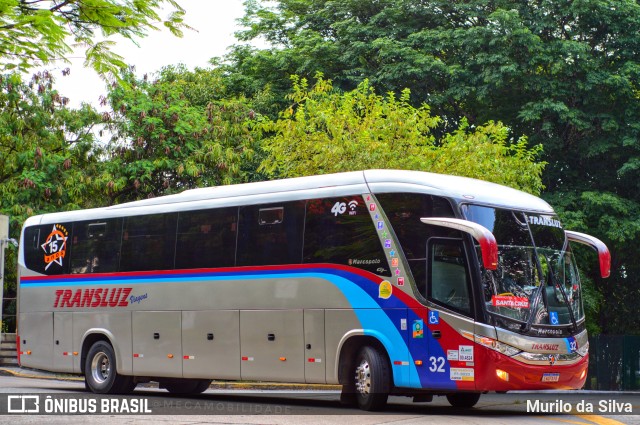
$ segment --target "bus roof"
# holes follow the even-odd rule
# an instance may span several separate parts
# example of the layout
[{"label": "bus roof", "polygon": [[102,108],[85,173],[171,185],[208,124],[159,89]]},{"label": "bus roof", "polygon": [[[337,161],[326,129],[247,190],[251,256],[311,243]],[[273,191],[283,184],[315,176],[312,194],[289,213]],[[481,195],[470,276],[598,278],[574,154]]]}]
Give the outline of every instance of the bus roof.
[{"label": "bus roof", "polygon": [[370,193],[411,192],[432,194],[449,198],[458,203],[470,203],[542,213],[553,213],[551,206],[540,198],[505,186],[470,178],[416,171],[396,170],[367,170],[359,171],[222,186],[193,189],[176,194],[100,208],[48,214],[30,218],[25,224],[49,223],[62,221],[89,220],[96,218],[121,217],[136,214],[146,214],[205,208],[270,203],[303,199],[353,195],[355,193]]}]

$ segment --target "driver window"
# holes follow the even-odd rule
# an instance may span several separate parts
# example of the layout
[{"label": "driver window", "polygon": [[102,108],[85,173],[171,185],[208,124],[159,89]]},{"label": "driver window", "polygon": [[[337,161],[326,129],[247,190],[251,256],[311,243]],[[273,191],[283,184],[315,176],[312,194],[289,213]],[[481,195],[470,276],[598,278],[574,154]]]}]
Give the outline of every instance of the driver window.
[{"label": "driver window", "polygon": [[463,244],[461,240],[439,239],[434,238],[428,242],[428,299],[444,306],[467,314],[471,314],[471,306],[469,294],[469,282]]}]

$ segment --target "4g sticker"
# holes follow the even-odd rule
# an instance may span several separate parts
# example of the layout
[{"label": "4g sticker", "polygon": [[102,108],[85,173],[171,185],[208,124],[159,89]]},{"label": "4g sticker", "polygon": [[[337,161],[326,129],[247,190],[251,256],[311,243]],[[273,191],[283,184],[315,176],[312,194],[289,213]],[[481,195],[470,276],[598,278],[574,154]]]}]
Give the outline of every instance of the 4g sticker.
[{"label": "4g sticker", "polygon": [[357,210],[358,204],[357,200],[352,200],[347,203],[345,202],[336,202],[330,211],[336,216],[341,215],[348,211],[349,215],[357,215]]}]

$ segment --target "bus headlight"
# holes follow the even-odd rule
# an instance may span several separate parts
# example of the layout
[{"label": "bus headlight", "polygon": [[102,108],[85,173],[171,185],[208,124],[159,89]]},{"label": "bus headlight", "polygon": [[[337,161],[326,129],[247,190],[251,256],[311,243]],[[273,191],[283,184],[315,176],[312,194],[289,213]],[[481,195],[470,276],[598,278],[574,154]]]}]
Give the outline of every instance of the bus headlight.
[{"label": "bus headlight", "polygon": [[583,346],[579,347],[576,351],[579,355],[583,357],[586,356],[589,350],[589,344],[587,341]]},{"label": "bus headlight", "polygon": [[467,331],[463,331],[462,334],[465,338],[469,339],[483,346],[498,352],[507,356],[513,356],[521,352],[522,350],[488,337],[484,336],[477,335]]}]

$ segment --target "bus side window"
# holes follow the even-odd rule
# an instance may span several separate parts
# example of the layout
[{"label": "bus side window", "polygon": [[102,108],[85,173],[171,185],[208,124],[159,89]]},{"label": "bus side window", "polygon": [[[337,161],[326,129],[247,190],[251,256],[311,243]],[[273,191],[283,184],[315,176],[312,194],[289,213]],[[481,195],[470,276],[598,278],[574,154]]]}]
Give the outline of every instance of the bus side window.
[{"label": "bus side window", "polygon": [[240,207],[239,217],[240,215],[237,254],[237,266],[264,265],[300,264],[302,256],[302,244],[304,228],[305,201],[296,201],[273,205],[260,205]]},{"label": "bus side window", "polygon": [[72,225],[68,223],[57,223],[32,227],[25,229],[24,240],[25,245],[24,252],[26,266],[33,271],[47,275],[56,275],[68,273],[69,267],[69,260],[70,244],[69,231]]},{"label": "bus side window", "polygon": [[471,314],[471,306],[469,294],[469,282],[463,244],[461,240],[432,238],[428,244],[428,284],[427,291],[428,299],[444,306],[467,314]]},{"label": "bus side window", "polygon": [[170,270],[174,268],[174,261],[177,219],[177,214],[156,214],[150,215],[127,217],[124,222],[122,237],[122,244],[120,264],[120,271]]},{"label": "bus side window", "polygon": [[122,229],[122,219],[109,219],[93,222],[82,222],[74,224],[71,256],[70,261],[72,274],[114,272],[118,270],[120,254],[120,248]]},{"label": "bus side window", "polygon": [[399,241],[404,255],[408,263],[417,289],[421,296],[426,298],[426,287],[427,283],[426,268],[426,251],[425,246],[428,239],[435,236],[445,237],[453,235],[455,238],[456,232],[436,226],[426,225],[420,221],[420,217],[455,217],[452,207],[448,200],[437,196],[417,193],[377,193],[376,196],[392,226],[395,234]]},{"label": "bus side window", "polygon": [[358,195],[349,197],[317,199],[308,201],[305,232],[304,263],[332,263],[346,265],[363,269],[379,275],[391,276],[391,272],[374,223],[368,210],[368,206],[364,203],[362,197]]},{"label": "bus side window", "polygon": [[32,270],[38,271],[43,268],[42,261],[43,253],[40,247],[40,226],[33,226],[25,229],[24,234],[23,248],[26,267]]},{"label": "bus side window", "polygon": [[237,228],[238,207],[181,212],[178,219],[177,242],[175,265],[175,269],[226,267],[231,267],[235,265],[235,255]]}]

